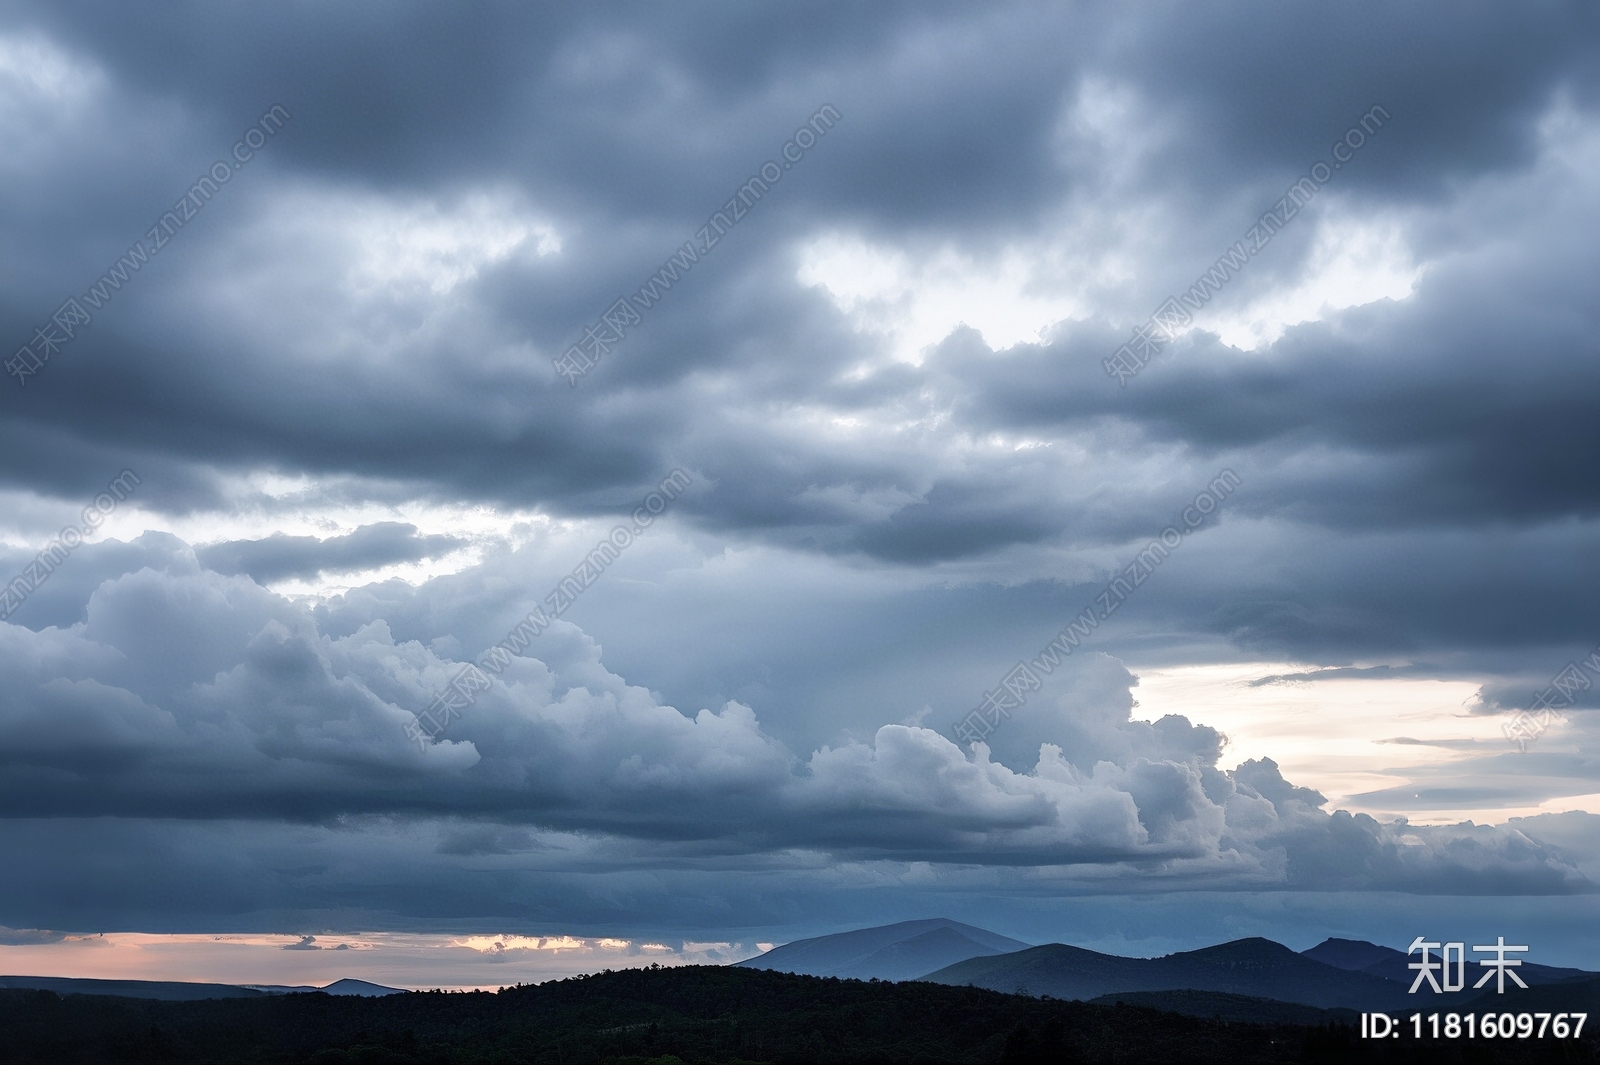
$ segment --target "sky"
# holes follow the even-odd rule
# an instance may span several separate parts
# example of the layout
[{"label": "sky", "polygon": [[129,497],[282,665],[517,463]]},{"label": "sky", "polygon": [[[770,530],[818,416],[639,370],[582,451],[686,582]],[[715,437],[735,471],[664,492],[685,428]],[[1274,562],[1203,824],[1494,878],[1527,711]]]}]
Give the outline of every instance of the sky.
[{"label": "sky", "polygon": [[1532,961],[1600,968],[1600,382],[1594,293],[1600,268],[1600,14],[1585,5],[803,5],[178,5],[157,17],[122,5],[20,1],[0,8],[0,445],[0,855],[0,970],[16,973],[323,983],[347,974],[403,986],[496,986],[615,965],[737,960],[775,943],[888,921],[947,915],[1018,938],[1146,955],[1261,934],[1303,950],[1323,938],[1526,937]]}]

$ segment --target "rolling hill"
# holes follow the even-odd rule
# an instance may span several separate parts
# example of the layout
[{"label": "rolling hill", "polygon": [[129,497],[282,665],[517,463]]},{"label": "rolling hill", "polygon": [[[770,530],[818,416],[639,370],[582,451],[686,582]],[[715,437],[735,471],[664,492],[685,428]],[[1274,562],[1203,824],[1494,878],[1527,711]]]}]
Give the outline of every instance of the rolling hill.
[{"label": "rolling hill", "polygon": [[217,998],[242,998],[259,997],[267,993],[257,989],[234,985],[192,982],[125,980],[18,976],[0,976],[0,988],[28,990],[51,991],[61,995],[72,994],[111,996],[172,1001],[192,1001]]},{"label": "rolling hill", "polygon": [[1072,999],[1090,1000],[1125,992],[1201,991],[1268,999],[1325,1009],[1338,1008],[1361,1010],[1401,1008],[1407,1003],[1406,986],[1368,973],[1343,969],[1309,958],[1267,939],[1251,938],[1151,959],[1120,957],[1056,943],[1009,954],[968,959],[922,977],[926,981]]},{"label": "rolling hill", "polygon": [[968,959],[1025,950],[1029,945],[976,927],[945,919],[933,919],[905,922],[795,941],[738,964],[743,967],[808,975],[858,979],[909,980]]},{"label": "rolling hill", "polygon": [[[1417,959],[1398,950],[1364,941],[1331,938],[1301,953],[1306,957],[1343,969],[1363,972],[1404,983],[1408,988],[1418,973],[1408,967],[1408,963]],[[1531,987],[1573,980],[1593,979],[1598,974],[1578,969],[1548,966],[1525,961],[1516,971]],[[1482,969],[1470,956],[1467,962],[1468,986],[1475,982]]]},{"label": "rolling hill", "polygon": [[405,991],[355,979],[342,979],[325,986],[243,985],[172,981],[158,981],[18,976],[0,976],[0,989],[52,991],[59,995],[75,994],[175,1001],[193,1001],[221,998],[251,998],[260,996],[319,992],[339,996],[380,996],[405,993]]}]

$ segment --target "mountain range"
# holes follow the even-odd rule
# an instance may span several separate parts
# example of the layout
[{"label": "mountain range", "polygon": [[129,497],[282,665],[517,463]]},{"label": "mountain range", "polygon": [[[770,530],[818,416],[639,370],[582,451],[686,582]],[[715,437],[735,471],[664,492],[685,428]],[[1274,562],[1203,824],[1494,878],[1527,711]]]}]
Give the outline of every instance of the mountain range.
[{"label": "mountain range", "polygon": [[[850,931],[787,943],[734,967],[809,976],[896,982],[914,981],[1049,998],[1150,1007],[1193,1016],[1274,1023],[1311,1024],[1311,1011],[1346,1011],[1499,1008],[1529,1011],[1536,1002],[1555,1004],[1557,1009],[1600,1008],[1600,973],[1524,962],[1516,971],[1531,989],[1508,989],[1505,996],[1471,987],[1481,969],[1473,962],[1466,989],[1445,995],[1408,993],[1414,974],[1403,951],[1365,941],[1331,938],[1301,953],[1263,938],[1249,938],[1154,958],[1123,957],[1059,943],[1037,946],[948,919],[928,919]],[[3,976],[0,988],[177,1001],[222,998],[245,998],[318,992],[338,996],[378,997],[404,993],[399,989],[347,978],[324,986],[256,985]]]},{"label": "mountain range", "polygon": [[[1421,997],[1408,993],[1415,974],[1404,951],[1363,941],[1331,938],[1302,953],[1263,938],[1249,938],[1155,958],[1124,957],[1057,943],[1034,947],[954,920],[925,920],[857,930],[785,944],[739,965],[810,975],[898,981],[912,980],[1066,999],[1107,1002],[1118,1001],[1207,1016],[1261,1013],[1289,1019],[1269,1002],[1323,1010],[1383,1010],[1439,1006],[1455,1009],[1488,993],[1494,1001],[1510,1001],[1472,987],[1480,970],[1473,960],[1466,989],[1437,997],[1424,988]],[[1565,997],[1584,1000],[1600,993],[1600,974],[1525,962],[1516,971],[1535,991],[1563,985]]]},{"label": "mountain range", "polygon": [[1006,955],[967,959],[921,977],[935,983],[972,986],[1067,999],[1090,1000],[1121,992],[1204,991],[1271,999],[1314,1007],[1365,1010],[1401,1008],[1407,997],[1407,986],[1366,972],[1342,969],[1308,958],[1268,939],[1251,938],[1157,958],[1127,958],[1056,943]]},{"label": "mountain range", "polygon": [[[1341,969],[1360,971],[1410,985],[1418,973],[1407,966],[1412,957],[1398,950],[1362,941],[1331,938],[1304,952],[1304,956]],[[1584,970],[1547,966],[1524,961],[1516,971],[1531,986],[1589,978],[1597,975]],[[1476,967],[1469,959],[1468,968],[1474,974],[1469,983],[1476,982]]]}]

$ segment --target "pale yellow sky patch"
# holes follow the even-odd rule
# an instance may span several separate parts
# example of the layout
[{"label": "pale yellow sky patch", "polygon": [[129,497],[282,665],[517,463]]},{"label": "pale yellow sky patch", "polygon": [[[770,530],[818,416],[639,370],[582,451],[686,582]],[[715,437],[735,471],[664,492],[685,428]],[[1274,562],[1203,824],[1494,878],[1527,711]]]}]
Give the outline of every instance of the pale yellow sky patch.
[{"label": "pale yellow sky patch", "polygon": [[[1505,745],[1501,716],[1469,714],[1467,704],[1480,689],[1476,681],[1397,677],[1339,678],[1271,683],[1252,687],[1251,682],[1263,677],[1310,672],[1317,667],[1277,661],[1138,670],[1136,717],[1149,720],[1176,713],[1224,731],[1229,740],[1222,763],[1230,768],[1248,759],[1272,758],[1291,783],[1317,789],[1329,798],[1330,806],[1387,818],[1400,814],[1417,823],[1451,823],[1468,818],[1503,822],[1507,817],[1539,812],[1541,808],[1449,811],[1409,811],[1366,807],[1351,797],[1367,792],[1396,787],[1406,779],[1389,772],[1399,767],[1441,766],[1464,759],[1464,752],[1448,748],[1387,742],[1402,737],[1428,742],[1462,740]],[[1555,804],[1561,809],[1574,809],[1563,799]]]}]

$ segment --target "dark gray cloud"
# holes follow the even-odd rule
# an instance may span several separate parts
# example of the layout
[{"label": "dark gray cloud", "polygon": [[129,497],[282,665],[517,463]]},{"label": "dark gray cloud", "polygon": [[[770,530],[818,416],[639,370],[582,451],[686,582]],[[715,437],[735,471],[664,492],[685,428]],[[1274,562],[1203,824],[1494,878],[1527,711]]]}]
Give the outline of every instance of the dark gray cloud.
[{"label": "dark gray cloud", "polygon": [[[519,862],[589,832],[645,864],[756,867],[789,855],[997,870],[1078,862],[1125,883],[1505,893],[1588,891],[1587,829],[1401,828],[1333,812],[1261,760],[1226,772],[1224,735],[1192,717],[1132,718],[1136,664],[1273,658],[1306,667],[1269,680],[1467,678],[1482,686],[1473,715],[1514,709],[1598,641],[1595,312],[1600,25],[1589,7],[1411,9],[1153,6],[1137,12],[1038,4],[558,9],[176,9],[159,19],[114,4],[20,4],[0,20],[0,226],[14,270],[0,271],[0,333],[21,341],[114,261],[273,103],[294,117],[26,388],[0,388],[0,488],[20,501],[92,499],[111,469],[138,468],[148,528],[260,526],[250,540],[149,532],[85,546],[0,627],[0,826],[20,847],[51,822],[99,846],[95,817],[137,818],[142,846],[177,822],[167,853],[243,911],[350,906],[405,914],[470,861]],[[679,466],[696,478],[665,531],[631,552],[441,746],[419,756],[400,731],[452,668],[497,641],[572,564],[563,530],[621,513]],[[1225,467],[1244,484],[979,758],[936,732],[1075,615]],[[1522,761],[1468,745],[1365,797],[1401,809],[1501,808],[1596,792],[1586,690],[1560,732]],[[1374,104],[1393,118],[1146,371],[1119,389],[1100,363],[1168,295],[1181,292]],[[575,389],[549,363],[619,296],[635,291],[824,102],[844,116]],[[467,539],[395,520],[326,539],[271,531],[273,522],[372,507],[510,515],[480,564],[417,586],[393,580],[306,605],[260,585],[443,557]],[[535,881],[587,920],[639,890],[626,861],[586,851],[533,877],[510,871],[463,907],[509,914]],[[198,857],[219,818],[253,826],[240,868],[270,870],[312,837],[328,877],[245,884]],[[391,889],[334,855],[334,837],[366,840],[382,873],[423,862]],[[7,573],[23,569],[43,526],[24,514],[0,551]],[[44,874],[13,896],[30,920],[60,926]],[[574,868],[616,861],[610,903],[571,886]],[[161,913],[155,873],[129,890],[128,912]],[[1385,272],[1413,279],[1379,297],[1361,286]]]},{"label": "dark gray cloud", "polygon": [[0,945],[32,945],[62,942],[66,937],[65,933],[39,929],[19,929],[0,927]]},{"label": "dark gray cloud", "polygon": [[415,525],[397,522],[380,522],[359,527],[350,533],[333,537],[294,536],[278,533],[261,540],[230,541],[197,548],[196,557],[209,569],[225,575],[245,574],[264,585],[288,577],[311,577],[321,573],[352,573],[402,562],[413,562],[442,555],[465,545],[467,540],[447,535],[420,536]]},{"label": "dark gray cloud", "polygon": [[[111,313],[17,403],[17,447],[32,460],[46,428],[67,426],[81,448],[155,449],[182,463],[238,468],[268,461],[323,474],[356,472],[470,495],[591,509],[598,489],[626,490],[670,459],[694,461],[725,486],[701,502],[704,520],[725,531],[828,530],[821,540],[896,558],[979,551],[1059,529],[1061,515],[1010,513],[925,455],[844,458],[815,438],[782,441],[716,414],[692,375],[720,366],[750,403],[825,401],[847,412],[901,405],[939,380],[915,373],[863,409],[867,391],[830,385],[853,346],[783,284],[745,285],[747,272],[783,276],[783,243],[818,228],[863,227],[886,239],[916,241],[933,231],[980,246],[1040,227],[1045,210],[1072,199],[1085,164],[1050,148],[1085,78],[1126,82],[1147,101],[1136,118],[1170,131],[1162,153],[1105,194],[1170,199],[1192,255],[1167,250],[1167,289],[1183,285],[1374,99],[1399,116],[1340,189],[1371,207],[1447,196],[1445,185],[1525,166],[1535,119],[1559,89],[1584,95],[1594,69],[1586,16],[1554,8],[1512,25],[1491,11],[1473,12],[1441,40],[1431,20],[1385,12],[1328,21],[1242,6],[1198,27],[1178,15],[1130,27],[1090,12],[1012,8],[975,21],[968,13],[884,10],[792,25],[776,12],[710,27],[641,10],[617,19],[488,11],[455,21],[407,8],[375,35],[362,19],[317,15],[315,30],[278,17],[243,15],[249,29],[196,10],[177,34],[99,7],[27,15],[141,101],[189,98],[202,121],[182,132],[199,151],[226,147],[226,112],[251,120],[276,87],[304,94],[292,126],[182,251],[192,263],[295,180],[392,188],[401,196],[458,197],[465,181],[516,186],[532,208],[577,221],[559,273],[547,265],[489,267],[470,300],[493,314],[414,352],[428,368],[409,388],[373,368],[282,358],[284,344],[242,334],[227,379],[210,366],[211,323],[148,339],[156,302],[196,285],[180,266],[142,278],[130,310]],[[1482,299],[1457,285],[1444,302],[1428,300],[1364,352],[1296,336],[1279,343],[1290,361],[1175,380],[1157,368],[1134,394],[1104,389],[1097,359],[1123,325],[1085,326],[1081,355],[1060,344],[993,374],[983,359],[958,371],[956,410],[996,408],[969,428],[1029,421],[1005,396],[1022,396],[1059,431],[1082,418],[1125,417],[1147,432],[1211,450],[1322,436],[1411,457],[1364,515],[1340,505],[1341,520],[1370,522],[1418,512],[1417,489],[1449,518],[1501,508],[1532,516],[1594,497],[1579,465],[1587,419],[1555,416],[1522,356],[1572,350],[1558,316],[1527,313],[1469,333],[1488,353],[1482,384],[1391,353],[1423,344],[1459,365],[1460,305]],[[849,116],[715,253],[588,388],[571,394],[540,357],[487,367],[470,353],[523,336],[554,352],[622,290],[633,288],[824,98]],[[811,486],[867,491],[884,483],[919,501],[880,529],[853,530],[803,496]],[[1547,472],[1530,484],[1489,426],[1523,425],[1538,411],[1542,428],[1521,436],[1519,453]],[[1299,482],[1274,503],[1289,508],[1328,498],[1325,484]],[[1200,207],[1217,189],[1244,190],[1234,219]],[[681,86],[669,112],[639,87],[653,75]],[[98,258],[50,274],[63,292],[103,266]],[[620,80],[614,68],[648,42],[651,68]],[[46,462],[24,461],[13,476],[59,488]],[[314,312],[287,346],[319,345],[324,324]],[[1498,78],[1475,75],[1484,40],[1496,40]],[[190,477],[161,477],[166,502],[182,506]],[[294,283],[272,280],[258,298],[292,305]],[[1128,313],[1163,295],[1159,265]],[[153,190],[186,187],[190,167],[150,181]],[[1504,381],[1495,347],[1518,353],[1516,378]],[[520,415],[485,420],[482,406],[503,401]],[[146,225],[148,206],[124,218],[130,239]],[[1217,62],[1192,63],[1197,32]],[[1567,389],[1558,402],[1580,409],[1593,398]],[[356,395],[370,417],[343,416]],[[17,306],[16,333],[37,313]],[[731,124],[726,99],[746,100]],[[973,475],[1007,478],[1004,464]]]}]

